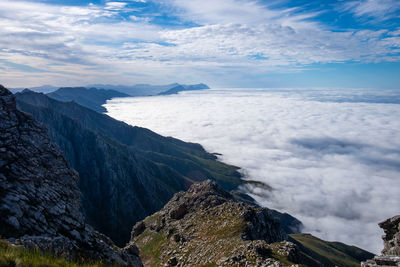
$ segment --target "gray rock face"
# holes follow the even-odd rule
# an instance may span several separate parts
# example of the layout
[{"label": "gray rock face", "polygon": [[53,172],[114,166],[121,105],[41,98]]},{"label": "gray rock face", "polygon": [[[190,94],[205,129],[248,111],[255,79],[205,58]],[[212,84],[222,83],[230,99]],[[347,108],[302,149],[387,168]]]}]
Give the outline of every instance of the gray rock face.
[{"label": "gray rock face", "polygon": [[386,266],[400,266],[400,215],[388,219],[383,222],[379,223],[379,226],[384,230],[385,234],[382,238],[384,242],[384,248],[381,256],[375,256],[373,260],[361,263],[363,267]]},{"label": "gray rock face", "polygon": [[127,265],[142,266],[137,254],[129,254],[135,249],[126,249],[119,251],[113,249],[113,243],[105,236],[95,231],[88,225],[84,223],[84,219],[80,209],[80,192],[77,186],[78,175],[68,164],[56,146],[52,144],[45,129],[30,116],[17,110],[14,95],[0,85],[0,237],[9,238],[11,242],[29,247],[38,247],[44,250],[51,250],[57,254],[65,254],[71,257],[82,256],[102,260],[109,263],[116,262]]},{"label": "gray rock face", "polygon": [[[131,235],[131,242],[137,244],[141,252],[141,256],[144,264],[150,266],[283,266],[287,266],[294,262],[304,262],[304,256],[294,243],[283,241],[288,238],[286,233],[278,222],[269,213],[268,209],[238,201],[229,193],[225,191],[211,180],[192,185],[188,191],[176,193],[172,199],[165,205],[163,209],[134,226]],[[287,262],[279,262],[278,257],[286,258]]]},{"label": "gray rock face", "polygon": [[394,256],[400,256],[400,215],[393,217],[379,224],[380,227],[384,230],[385,234],[383,238],[384,242],[384,248],[382,252],[383,255]]}]

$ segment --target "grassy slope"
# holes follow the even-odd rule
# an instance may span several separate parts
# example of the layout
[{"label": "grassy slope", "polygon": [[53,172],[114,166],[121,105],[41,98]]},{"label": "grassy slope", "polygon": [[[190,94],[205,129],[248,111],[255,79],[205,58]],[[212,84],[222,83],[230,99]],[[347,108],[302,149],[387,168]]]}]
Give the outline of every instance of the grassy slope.
[{"label": "grassy slope", "polygon": [[24,267],[95,267],[106,266],[99,262],[85,262],[84,260],[79,263],[75,262],[68,261],[61,257],[56,257],[49,254],[44,254],[38,251],[34,251],[25,249],[11,245],[7,242],[0,240],[0,266],[9,267],[17,266]]},{"label": "grassy slope", "polygon": [[306,253],[323,264],[325,266],[360,266],[360,262],[373,257],[373,254],[361,249],[354,246],[349,246],[342,243],[336,242],[328,242],[317,238],[309,234],[293,234],[289,236],[294,240],[291,240],[301,247]]}]

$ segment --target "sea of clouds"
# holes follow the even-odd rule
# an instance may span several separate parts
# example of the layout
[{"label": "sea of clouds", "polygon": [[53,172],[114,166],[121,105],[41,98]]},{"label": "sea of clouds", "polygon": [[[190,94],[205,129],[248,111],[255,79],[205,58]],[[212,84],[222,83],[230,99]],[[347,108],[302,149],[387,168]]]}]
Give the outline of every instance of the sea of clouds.
[{"label": "sea of clouds", "polygon": [[270,186],[271,190],[264,188],[245,188],[261,205],[289,213],[302,221],[305,226],[304,230],[329,241],[339,241],[358,246],[376,253],[382,250],[381,231],[376,223],[400,213],[400,93],[393,91],[338,90],[244,89],[214,89],[167,96],[113,99],[106,104],[108,115],[132,125],[142,126],[164,135],[202,144],[208,151],[221,153],[222,161],[241,167],[246,179],[261,181]]}]

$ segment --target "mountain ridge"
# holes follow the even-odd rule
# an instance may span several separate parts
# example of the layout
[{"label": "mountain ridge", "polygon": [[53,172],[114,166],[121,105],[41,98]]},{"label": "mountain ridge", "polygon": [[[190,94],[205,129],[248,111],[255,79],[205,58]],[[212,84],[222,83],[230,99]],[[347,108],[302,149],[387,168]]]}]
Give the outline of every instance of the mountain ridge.
[{"label": "mountain ridge", "polygon": [[55,91],[47,94],[47,96],[60,101],[65,102],[73,101],[83,106],[87,107],[96,111],[100,113],[103,113],[107,111],[102,105],[106,103],[107,100],[118,97],[129,97],[130,95],[122,93],[118,91],[93,88],[77,87],[61,87]]},{"label": "mountain ridge", "polygon": [[[96,112],[72,102],[60,102],[41,94],[27,91],[16,95],[18,108],[32,115],[47,127],[51,138],[61,149],[73,168],[79,172],[80,176],[79,186],[83,194],[83,207],[88,221],[97,229],[113,239],[117,244],[122,245],[128,240],[130,230],[133,224],[161,208],[176,192],[187,189],[190,184],[210,178],[216,180],[228,190],[233,190],[243,183],[236,167],[227,165],[217,161],[215,156],[207,152],[198,144],[188,143],[169,137],[164,137],[144,128],[130,126],[122,122],[117,121],[110,117]],[[131,210],[131,206],[137,207]]]},{"label": "mountain ridge", "polygon": [[78,175],[70,166],[57,147],[50,141],[46,129],[35,120],[32,116],[17,110],[15,96],[0,84],[0,227],[0,236],[9,240],[13,244],[33,249],[38,249],[71,259],[87,258],[101,260],[105,263],[135,266],[142,266],[137,249],[133,244],[122,249],[116,247],[109,238],[94,230],[89,224],[85,223],[80,207],[80,192],[77,185]]}]

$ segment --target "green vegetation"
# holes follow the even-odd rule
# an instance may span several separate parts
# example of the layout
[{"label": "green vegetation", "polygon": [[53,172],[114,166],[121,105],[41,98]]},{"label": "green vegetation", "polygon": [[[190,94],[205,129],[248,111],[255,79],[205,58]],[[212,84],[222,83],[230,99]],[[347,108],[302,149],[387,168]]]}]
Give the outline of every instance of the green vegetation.
[{"label": "green vegetation", "polygon": [[16,266],[21,267],[95,267],[106,266],[100,262],[89,262],[83,259],[81,261],[73,262],[69,261],[64,258],[42,253],[36,250],[30,250],[10,245],[8,242],[0,240],[0,266],[8,267],[12,267]]},{"label": "green vegetation", "polygon": [[313,236],[309,234],[292,234],[290,236],[292,240],[290,240],[298,245],[309,255],[320,262],[325,266],[360,266],[360,262],[368,259],[373,258],[373,254],[366,251],[353,246],[349,246],[342,243],[336,242],[330,242],[324,241]]},{"label": "green vegetation", "polygon": [[150,266],[159,266],[159,263],[161,256],[163,245],[167,243],[167,241],[164,232],[162,231],[158,232],[150,231],[147,228],[143,234],[148,235],[148,239],[145,240],[148,241],[141,244],[140,251],[140,255],[143,262],[147,262]]}]

